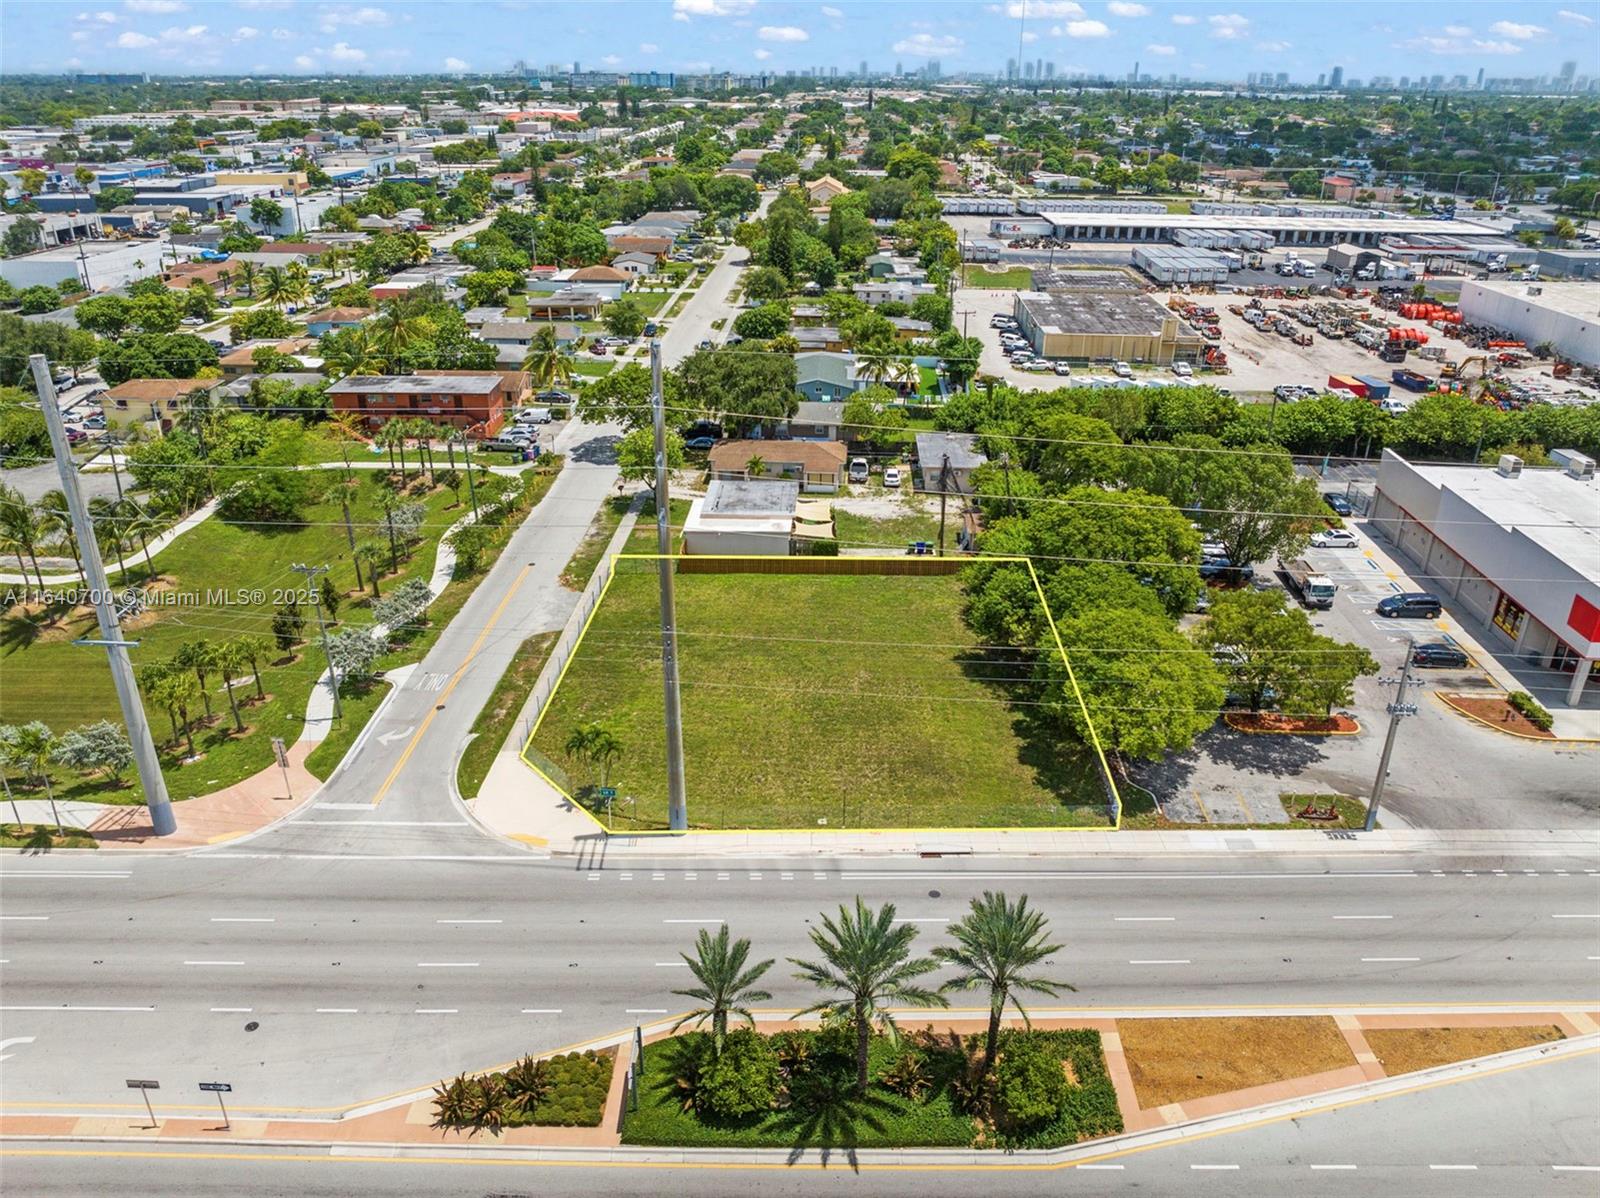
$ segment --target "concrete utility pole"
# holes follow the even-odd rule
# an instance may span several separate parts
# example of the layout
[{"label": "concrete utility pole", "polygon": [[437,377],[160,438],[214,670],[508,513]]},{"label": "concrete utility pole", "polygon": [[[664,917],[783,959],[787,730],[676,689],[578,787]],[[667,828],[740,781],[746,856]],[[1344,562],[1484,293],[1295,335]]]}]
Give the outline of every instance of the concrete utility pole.
[{"label": "concrete utility pole", "polygon": [[[1417,714],[1417,704],[1404,702],[1410,679],[1415,643],[1414,637],[1407,637],[1405,660],[1394,701],[1386,705],[1390,722],[1372,790],[1364,822],[1364,831],[1372,831],[1375,827],[1388,774],[1389,764],[1401,719]],[[1391,678],[1380,678],[1379,683],[1387,685],[1395,680]]]},{"label": "concrete utility pole", "polygon": [[30,365],[83,562],[100,632],[100,642],[106,649],[111,673],[155,834],[166,837],[178,829],[127,652],[127,643],[122,639],[94,529],[81,493],[47,361],[43,354],[30,355]]},{"label": "concrete utility pole", "polygon": [[943,454],[939,476],[940,514],[940,521],[938,545],[938,556],[944,556],[946,510],[946,503],[948,492],[949,454]]},{"label": "concrete utility pole", "polygon": [[321,641],[329,671],[333,702],[333,711],[335,718],[343,718],[339,694],[340,690],[340,680],[331,654],[326,626],[316,580],[318,576],[331,570],[328,565],[314,566],[303,564],[291,564],[291,570],[306,576],[308,592],[317,615]]},{"label": "concrete utility pole", "polygon": [[688,824],[685,787],[674,584],[674,563],[668,556],[671,552],[670,506],[660,339],[652,339],[650,344],[655,465],[655,493],[658,551],[658,563],[667,759],[669,830],[685,831]]}]

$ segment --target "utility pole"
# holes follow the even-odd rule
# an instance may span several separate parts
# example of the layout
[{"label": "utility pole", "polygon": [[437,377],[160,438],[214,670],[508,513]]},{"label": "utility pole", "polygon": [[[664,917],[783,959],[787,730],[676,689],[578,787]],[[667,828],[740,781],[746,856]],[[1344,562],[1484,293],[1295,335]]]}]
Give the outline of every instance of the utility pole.
[{"label": "utility pole", "polygon": [[669,830],[686,831],[688,823],[685,787],[674,587],[674,563],[671,558],[670,505],[666,443],[661,349],[659,339],[653,338],[650,343],[655,464],[655,487],[660,605],[667,762]]},{"label": "utility pole", "polygon": [[100,644],[105,647],[125,726],[133,751],[154,833],[159,836],[172,835],[178,829],[127,652],[128,643],[122,639],[94,529],[81,494],[49,368],[44,354],[30,355],[30,365],[83,562],[100,632]]},{"label": "utility pole", "polygon": [[291,570],[304,575],[307,582],[307,590],[317,615],[321,641],[329,671],[333,702],[333,711],[335,718],[343,718],[339,694],[340,690],[340,680],[331,654],[319,591],[316,581],[318,576],[331,570],[328,565],[314,566],[299,563],[290,565]]},{"label": "utility pole", "polygon": [[940,523],[938,545],[938,556],[942,557],[944,553],[946,513],[946,504],[948,489],[949,455],[943,454],[939,477],[940,513]]},{"label": "utility pole", "polygon": [[[1387,778],[1389,765],[1398,730],[1402,719],[1417,714],[1417,704],[1405,702],[1405,698],[1410,679],[1415,643],[1414,637],[1407,636],[1406,655],[1394,701],[1386,705],[1390,721],[1364,821],[1364,831],[1372,831],[1375,827]],[[1380,684],[1388,685],[1396,680],[1392,678],[1379,678]]]}]

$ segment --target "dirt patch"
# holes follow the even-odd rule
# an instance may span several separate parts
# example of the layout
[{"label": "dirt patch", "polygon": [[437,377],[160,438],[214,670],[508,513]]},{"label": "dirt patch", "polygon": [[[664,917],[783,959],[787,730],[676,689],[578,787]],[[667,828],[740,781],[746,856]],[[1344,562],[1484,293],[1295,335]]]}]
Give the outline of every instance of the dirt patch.
[{"label": "dirt patch", "polygon": [[1499,1027],[1449,1027],[1366,1030],[1365,1038],[1387,1074],[1393,1076],[1566,1038],[1554,1025]]},{"label": "dirt patch", "polygon": [[1289,716],[1270,712],[1247,713],[1243,712],[1230,712],[1223,717],[1228,726],[1245,733],[1299,735],[1351,735],[1360,732],[1360,724],[1351,717],[1341,714],[1324,717]]},{"label": "dirt patch", "polygon": [[1440,699],[1453,708],[1481,722],[1518,735],[1542,739],[1556,739],[1553,733],[1539,728],[1508,703],[1503,697],[1495,696],[1480,697],[1457,694],[1440,694]]},{"label": "dirt patch", "polygon": [[1356,1065],[1354,1056],[1332,1017],[1272,1017],[1264,1018],[1146,1019],[1118,1020],[1118,1030],[1140,1107],[1147,1110],[1170,1104]]}]

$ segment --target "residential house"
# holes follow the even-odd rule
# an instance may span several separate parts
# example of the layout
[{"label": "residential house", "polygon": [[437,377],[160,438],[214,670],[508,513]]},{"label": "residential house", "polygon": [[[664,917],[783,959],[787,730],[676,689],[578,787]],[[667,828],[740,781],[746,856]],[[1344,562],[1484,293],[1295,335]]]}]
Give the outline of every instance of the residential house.
[{"label": "residential house", "polygon": [[836,197],[849,193],[850,189],[841,182],[830,175],[825,175],[806,185],[810,205],[814,207],[825,207]]},{"label": "residential house", "polygon": [[937,294],[937,289],[934,285],[923,282],[889,280],[879,282],[856,284],[851,288],[854,294],[869,305],[875,307],[880,304],[891,301],[910,304],[919,296]]},{"label": "residential house", "polygon": [[211,387],[210,394],[214,402],[230,403],[239,407],[246,407],[259,383],[285,383],[294,388],[309,387],[328,382],[323,374],[316,371],[282,371],[262,374],[249,373],[227,381],[217,382]]},{"label": "residential house", "polygon": [[890,322],[895,326],[897,340],[904,341],[933,338],[933,326],[930,322],[907,317],[889,317]]},{"label": "residential house", "polygon": [[519,405],[532,389],[528,374],[518,371],[431,371],[402,376],[364,375],[348,377],[330,386],[327,393],[335,411],[357,413],[370,429],[376,429],[392,418],[422,418],[487,437],[495,435],[503,423],[506,411]]},{"label": "residential house", "polygon": [[185,379],[130,379],[106,391],[99,400],[109,430],[129,430],[157,424],[163,433],[171,429],[184,400],[189,395],[205,391],[213,385],[209,380]]},{"label": "residential house", "polygon": [[161,275],[169,290],[183,293],[195,282],[205,283],[219,297],[228,294],[231,289],[233,278],[238,268],[231,262],[186,261],[178,263]]},{"label": "residential house", "polygon": [[795,414],[788,419],[786,427],[790,437],[798,440],[841,441],[846,439],[841,435],[843,404],[838,402],[819,402],[807,400],[799,403]]},{"label": "residential house", "polygon": [[270,241],[262,244],[254,253],[264,255],[276,255],[285,256],[274,259],[274,264],[286,265],[291,261],[297,261],[308,266],[313,265],[333,246],[318,242],[296,241]]},{"label": "residential house", "polygon": [[796,304],[791,309],[791,319],[793,324],[798,327],[819,326],[825,323],[827,318],[827,312],[823,306],[815,304]]},{"label": "residential house", "polygon": [[609,298],[588,287],[572,287],[550,294],[531,292],[528,296],[528,316],[532,318],[577,320],[597,318]]},{"label": "residential house", "polygon": [[254,339],[239,344],[221,355],[218,362],[225,380],[233,380],[258,371],[253,357],[257,350],[268,348],[294,359],[299,366],[315,368],[322,360],[315,356],[317,344],[313,338],[305,337],[284,340],[266,339]]},{"label": "residential house", "polygon": [[371,310],[357,307],[329,307],[306,316],[308,336],[319,337],[325,334],[360,325],[373,314]]},{"label": "residential house", "polygon": [[761,471],[758,478],[787,478],[799,481],[801,491],[830,493],[838,490],[843,481],[847,456],[845,445],[838,442],[812,441],[731,440],[719,443],[710,450],[709,463],[712,479],[750,479],[749,463],[760,458]]},{"label": "residential house", "polygon": [[463,319],[469,328],[477,328],[487,324],[499,322],[506,320],[508,315],[508,308],[500,306],[479,306],[466,309]]},{"label": "residential house", "polygon": [[901,281],[919,283],[926,281],[926,271],[915,260],[887,252],[879,252],[871,255],[865,260],[864,266],[868,277],[876,281]]},{"label": "residential house", "polygon": [[607,234],[607,241],[609,248],[618,254],[632,252],[651,254],[659,261],[673,250],[674,242],[673,237],[639,236],[627,231],[614,236]]},{"label": "residential house", "polygon": [[629,251],[615,255],[609,265],[636,278],[642,278],[655,273],[659,260],[656,255],[639,251]]},{"label": "residential house", "polygon": [[619,290],[609,298],[619,298],[631,286],[634,276],[630,273],[617,267],[597,264],[576,269],[570,273],[570,282],[598,291],[605,291],[614,287]]},{"label": "residential house", "polygon": [[847,352],[818,351],[796,353],[795,358],[797,375],[796,390],[808,401],[823,402],[840,401],[870,385],[870,381],[860,376],[856,356]]},{"label": "residential house", "polygon": [[743,556],[748,555],[788,555],[799,502],[800,485],[797,481],[769,480],[715,479],[708,484],[705,496],[693,499],[682,529],[682,552],[687,555]]},{"label": "residential house", "polygon": [[358,229],[370,232],[391,232],[401,228],[400,223],[396,220],[375,214],[370,214],[360,217],[357,221]]},{"label": "residential house", "polygon": [[798,343],[799,351],[805,352],[818,351],[843,351],[846,347],[839,329],[829,326],[793,328],[790,333]]},{"label": "residential house", "polygon": [[971,480],[972,472],[989,461],[977,447],[976,434],[939,432],[917,432],[915,436],[917,461],[921,472],[920,490],[934,492],[970,494],[973,489]]},{"label": "residential house", "polygon": [[494,193],[503,197],[520,197],[525,195],[531,183],[532,175],[528,170],[518,172],[502,172],[494,174],[491,179],[491,186]]}]

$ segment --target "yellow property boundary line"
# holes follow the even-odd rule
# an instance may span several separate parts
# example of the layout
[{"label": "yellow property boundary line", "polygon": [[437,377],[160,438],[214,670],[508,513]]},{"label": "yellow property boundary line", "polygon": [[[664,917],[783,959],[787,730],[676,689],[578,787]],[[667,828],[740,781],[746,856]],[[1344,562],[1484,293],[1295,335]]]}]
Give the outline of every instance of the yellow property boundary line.
[{"label": "yellow property boundary line", "polygon": [[[690,554],[612,554],[610,571],[539,716],[519,752],[519,758],[607,836],[650,837],[745,834],[814,836],[819,835],[994,833],[1027,833],[1088,830],[1100,833],[1104,828],[1081,829],[1048,825],[985,827],[881,827],[804,829],[770,828],[689,829],[681,832],[664,829],[617,830],[608,827],[528,757],[530,749],[586,638],[589,628],[604,603],[621,561],[685,560]],[[1013,556],[990,556],[971,560],[984,562],[1022,564],[1027,570],[1089,733],[1091,745],[1100,768],[1102,781],[1112,801],[1114,817],[1109,830],[1122,830],[1123,802],[1068,655],[1030,558]],[[781,559],[821,564],[838,561],[908,561],[904,556],[874,555],[834,559],[828,558]],[[758,555],[691,555],[698,560],[745,560],[769,562],[775,559]],[[827,568],[794,573],[828,575]],[[839,570],[840,576],[854,576]],[[784,576],[774,570],[772,577]],[[910,574],[889,576],[919,577]]]},{"label": "yellow property boundary line", "polygon": [[[1500,726],[1458,706],[1450,701],[1451,695],[1430,692],[1435,699],[1457,714],[1494,731],[1527,742],[1551,745],[1574,744],[1600,744],[1600,738],[1559,737],[1554,735],[1542,736],[1534,736]],[[1494,697],[1505,698],[1506,694],[1502,692]]]}]

